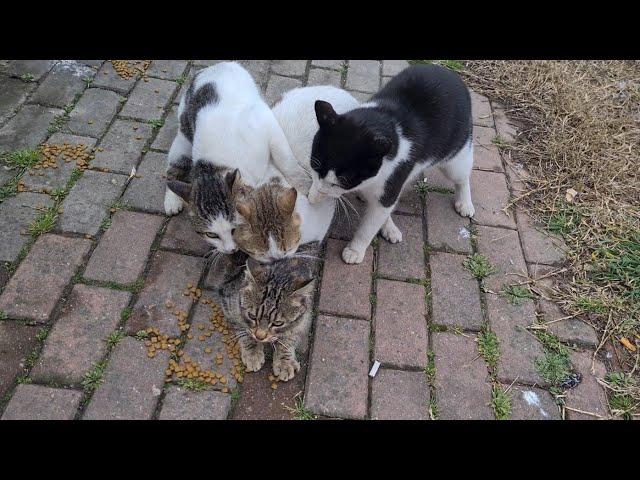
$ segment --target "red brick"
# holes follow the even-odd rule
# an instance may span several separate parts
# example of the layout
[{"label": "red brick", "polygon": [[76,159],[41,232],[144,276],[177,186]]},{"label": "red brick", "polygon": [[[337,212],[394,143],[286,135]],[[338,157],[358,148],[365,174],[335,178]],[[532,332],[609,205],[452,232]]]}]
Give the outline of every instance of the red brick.
[{"label": "red brick", "polygon": [[561,239],[544,232],[541,226],[535,224],[532,218],[521,209],[517,209],[516,212],[518,227],[520,234],[524,255],[527,262],[551,265],[561,264],[565,260],[565,256],[563,252],[566,248]]},{"label": "red brick", "polygon": [[372,382],[371,418],[375,420],[429,420],[428,412],[429,400],[429,388],[425,372],[414,372],[384,369],[380,369]]},{"label": "red brick", "polygon": [[375,353],[375,359],[384,364],[399,367],[424,367],[427,362],[427,336],[425,310],[425,290],[423,286],[414,284],[384,280],[378,280],[377,285]]},{"label": "red brick", "polygon": [[[514,385],[510,388],[511,402],[511,414],[508,419],[515,420],[560,420],[560,413],[553,397],[548,391],[539,388]],[[502,388],[506,390],[510,385],[503,385]]]},{"label": "red brick", "polygon": [[478,282],[462,264],[466,256],[443,253],[432,253],[430,257],[431,279],[431,295],[433,322],[439,325],[460,326],[466,329],[479,330],[483,322],[480,300],[480,292]]},{"label": "red brick", "polygon": [[113,217],[112,224],[104,234],[92,255],[83,276],[89,279],[105,281],[112,281],[122,284],[128,284],[136,281],[143,272],[151,246],[158,230],[163,222],[163,217],[128,211],[119,211]]},{"label": "red brick", "polygon": [[191,391],[184,388],[176,387],[170,389],[164,398],[163,405],[158,418],[161,420],[223,420],[227,418],[231,405],[231,396],[214,390],[198,391]]},{"label": "red brick", "polygon": [[487,287],[497,293],[502,290],[503,285],[508,285],[523,281],[524,278],[515,274],[527,275],[527,268],[521,248],[517,231],[490,227],[478,226],[478,233],[477,244],[479,253],[485,255],[489,261],[498,271],[483,280]]},{"label": "red brick", "polygon": [[36,385],[22,384],[17,386],[16,390],[3,415],[1,420],[73,420],[82,397],[82,393],[79,391],[53,388]]},{"label": "red brick", "polygon": [[453,196],[445,194],[430,192],[427,197],[426,205],[427,235],[428,245],[434,248],[469,253],[471,252],[471,237],[469,219],[460,216],[453,208]]},{"label": "red brick", "polygon": [[60,316],[49,333],[45,345],[31,376],[38,381],[80,384],[85,373],[91,369],[92,363],[100,361],[107,352],[106,339],[115,330],[121,318],[121,312],[127,305],[131,297],[131,293],[98,287],[76,284],[73,289]]},{"label": "red brick", "polygon": [[[593,374],[592,371],[592,358],[593,354],[588,351],[583,352],[575,352],[571,354],[571,361],[576,371],[582,375],[581,383],[576,387],[566,392],[566,406],[575,409],[597,415],[601,417],[610,418],[606,394],[604,389],[597,381],[597,379],[604,379],[606,373],[606,369],[603,363],[596,359],[593,365]],[[594,420],[599,418],[596,416],[569,410],[567,415],[570,420]]]},{"label": "red brick", "polygon": [[370,294],[373,256],[371,247],[367,247],[365,258],[361,264],[353,265],[345,264],[341,257],[343,248],[348,244],[346,242],[328,239],[327,242],[319,304],[319,312],[359,317],[369,319],[371,314]]},{"label": "red brick", "polygon": [[[46,322],[67,285],[90,248],[91,242],[85,239],[71,238],[48,234],[39,237],[31,249],[27,257],[20,265],[0,296],[0,307],[9,317],[24,318],[38,322]],[[33,288],[39,284],[42,288]]]},{"label": "red brick", "polygon": [[417,278],[421,279],[425,277],[424,244],[423,240],[422,221],[421,217],[417,217],[401,215],[392,215],[395,225],[402,231],[403,239],[400,243],[392,244],[383,239],[379,240],[379,248],[377,273],[384,276],[401,279],[413,278]]},{"label": "red brick", "polygon": [[471,176],[471,190],[475,211],[474,219],[478,224],[513,228],[517,228],[511,212],[507,209],[508,214],[503,210],[508,204],[510,200],[510,196],[507,186],[504,174],[477,170],[473,170]]},{"label": "red brick", "polygon": [[436,397],[440,419],[460,419],[464,420],[479,419],[494,419],[494,414],[490,407],[491,397],[491,385],[487,382],[488,376],[487,368],[477,351],[474,339],[451,333],[435,333],[433,337],[433,346],[436,371]]},{"label": "red brick", "polygon": [[[183,295],[188,283],[197,284],[204,266],[203,259],[164,251],[158,251],[151,256],[151,266],[145,284],[133,309],[133,313],[127,323],[127,331],[133,334],[148,327],[155,327],[165,334],[172,336],[177,336],[181,333],[178,324],[178,318],[171,312],[177,310],[189,312],[193,301],[188,297]],[[173,305],[172,309],[167,308],[164,303],[169,300]]]},{"label": "red brick", "polygon": [[213,248],[195,231],[186,211],[184,211],[179,215],[172,217],[168,224],[160,245],[163,248],[177,250],[195,255],[202,256]]},{"label": "red brick", "polygon": [[[406,185],[394,211],[396,212],[414,215],[418,215],[422,214],[422,209],[423,201],[416,188],[416,184]],[[420,178],[419,182],[421,182]]]},{"label": "red brick", "polygon": [[24,369],[27,356],[34,350],[37,344],[36,335],[39,329],[36,327],[28,326],[9,321],[2,321],[0,324],[0,398],[8,392],[12,385],[15,377]]},{"label": "red brick", "polygon": [[366,417],[367,410],[369,353],[369,324],[361,320],[328,317],[322,315],[317,318],[316,330],[304,404],[307,408],[316,413],[333,417],[361,419]]},{"label": "red brick", "polygon": [[104,382],[98,387],[90,401],[83,418],[92,420],[101,419],[135,420],[150,419],[153,414],[164,384],[164,372],[167,368],[169,355],[167,351],[159,351],[154,358],[148,358],[145,344],[130,337],[126,337],[118,343],[112,354],[104,375]]},{"label": "red brick", "polygon": [[432,167],[425,170],[423,174],[424,180],[428,187],[434,189],[445,189],[453,193],[455,188],[454,183],[447,179],[438,167]]}]

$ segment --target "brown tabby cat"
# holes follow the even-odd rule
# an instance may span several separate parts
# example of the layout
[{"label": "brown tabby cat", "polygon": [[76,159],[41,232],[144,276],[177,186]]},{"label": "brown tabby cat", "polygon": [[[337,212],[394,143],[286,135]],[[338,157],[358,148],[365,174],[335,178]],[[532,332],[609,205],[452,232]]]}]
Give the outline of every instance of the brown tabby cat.
[{"label": "brown tabby cat", "polygon": [[229,280],[220,288],[223,309],[228,322],[234,328],[241,347],[241,359],[248,372],[259,371],[265,362],[264,345],[272,345],[274,349],[272,369],[275,376],[282,381],[287,381],[293,378],[300,368],[296,355],[296,349],[304,335],[308,332],[311,315],[304,315],[312,307],[313,297],[313,283],[316,266],[315,256],[318,251],[318,243],[305,245],[301,250],[302,257],[282,259],[269,264],[262,264],[248,257],[246,269],[239,259],[236,263],[235,270],[226,276]]}]

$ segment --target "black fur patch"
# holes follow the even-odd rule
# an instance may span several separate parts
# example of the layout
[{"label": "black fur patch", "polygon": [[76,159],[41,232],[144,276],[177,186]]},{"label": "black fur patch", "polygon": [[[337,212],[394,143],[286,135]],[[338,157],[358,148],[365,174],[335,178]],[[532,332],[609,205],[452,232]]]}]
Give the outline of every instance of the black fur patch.
[{"label": "black fur patch", "polygon": [[219,99],[214,84],[210,83],[206,83],[195,90],[195,78],[185,93],[185,102],[184,109],[180,117],[180,130],[187,139],[193,144],[193,140],[196,126],[196,118],[199,111],[206,106],[217,103]]},{"label": "black fur patch", "polygon": [[170,164],[169,168],[166,174],[168,180],[184,180],[188,175],[191,169],[192,161],[190,157],[183,154]]},{"label": "black fur patch", "polygon": [[226,218],[230,220],[234,216],[235,210],[231,200],[231,193],[228,187],[226,180],[227,169],[217,167],[208,162],[199,159],[194,166],[193,179],[192,199],[193,205],[199,217],[204,219],[215,217],[221,214]]}]

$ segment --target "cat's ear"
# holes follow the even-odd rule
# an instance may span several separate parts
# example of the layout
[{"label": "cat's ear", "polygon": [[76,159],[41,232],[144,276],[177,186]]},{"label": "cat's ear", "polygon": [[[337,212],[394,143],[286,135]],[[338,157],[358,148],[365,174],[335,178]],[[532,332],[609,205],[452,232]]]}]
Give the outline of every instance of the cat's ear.
[{"label": "cat's ear", "polygon": [[288,188],[282,193],[278,195],[277,203],[279,208],[286,214],[292,214],[295,208],[296,201],[297,197],[297,192],[295,188]]},{"label": "cat's ear", "polygon": [[268,266],[261,263],[257,261],[250,256],[247,261],[247,272],[252,279],[257,282],[262,283],[266,280],[267,270]]},{"label": "cat's ear", "polygon": [[322,100],[317,100],[315,103],[315,109],[317,120],[320,126],[325,128],[333,126],[335,123],[338,115],[337,114],[330,103]]},{"label": "cat's ear", "polygon": [[382,157],[388,154],[391,148],[392,144],[391,140],[385,137],[379,135],[375,135],[371,143],[372,149],[376,156]]},{"label": "cat's ear", "polygon": [[293,289],[294,289],[293,293],[297,294],[304,293],[311,288],[304,288],[310,286],[314,279],[314,277],[309,278],[301,277],[297,277],[293,282]]},{"label": "cat's ear", "polygon": [[294,307],[303,309],[303,311],[298,313],[304,313],[309,306],[309,301],[313,288],[313,282],[314,278],[308,278],[300,277],[294,281],[293,286],[294,290],[288,299]]},{"label": "cat's ear", "polygon": [[235,207],[237,211],[245,220],[249,221],[251,216],[251,209],[249,203],[244,201],[241,201],[236,203]]},{"label": "cat's ear", "polygon": [[225,177],[225,181],[229,190],[229,191],[233,191],[234,186],[237,182],[241,182],[241,179],[240,174],[238,169],[235,169],[231,172],[227,173]]},{"label": "cat's ear", "polygon": [[175,180],[171,180],[167,182],[167,187],[174,193],[179,196],[188,203],[190,200],[192,185],[193,184]]}]

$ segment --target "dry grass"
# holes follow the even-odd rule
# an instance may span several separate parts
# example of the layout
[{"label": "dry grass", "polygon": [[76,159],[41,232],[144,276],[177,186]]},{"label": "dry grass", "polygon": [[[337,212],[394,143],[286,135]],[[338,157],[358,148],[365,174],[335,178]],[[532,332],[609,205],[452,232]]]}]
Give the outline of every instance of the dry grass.
[{"label": "dry grass", "polygon": [[[634,372],[640,348],[634,354],[621,346],[620,339],[624,338],[637,343],[640,335],[640,61],[480,61],[467,63],[462,74],[470,87],[505,105],[508,116],[518,122],[520,134],[515,144],[505,150],[514,162],[522,164],[528,173],[524,180],[529,190],[517,201],[552,231],[562,235],[569,249],[569,270],[555,295],[567,314],[578,314],[589,320],[600,332],[603,346],[610,339],[615,347],[617,364],[625,372]],[[570,187],[578,192],[573,202],[568,202],[565,197]],[[629,392],[639,401],[637,388]]]}]

